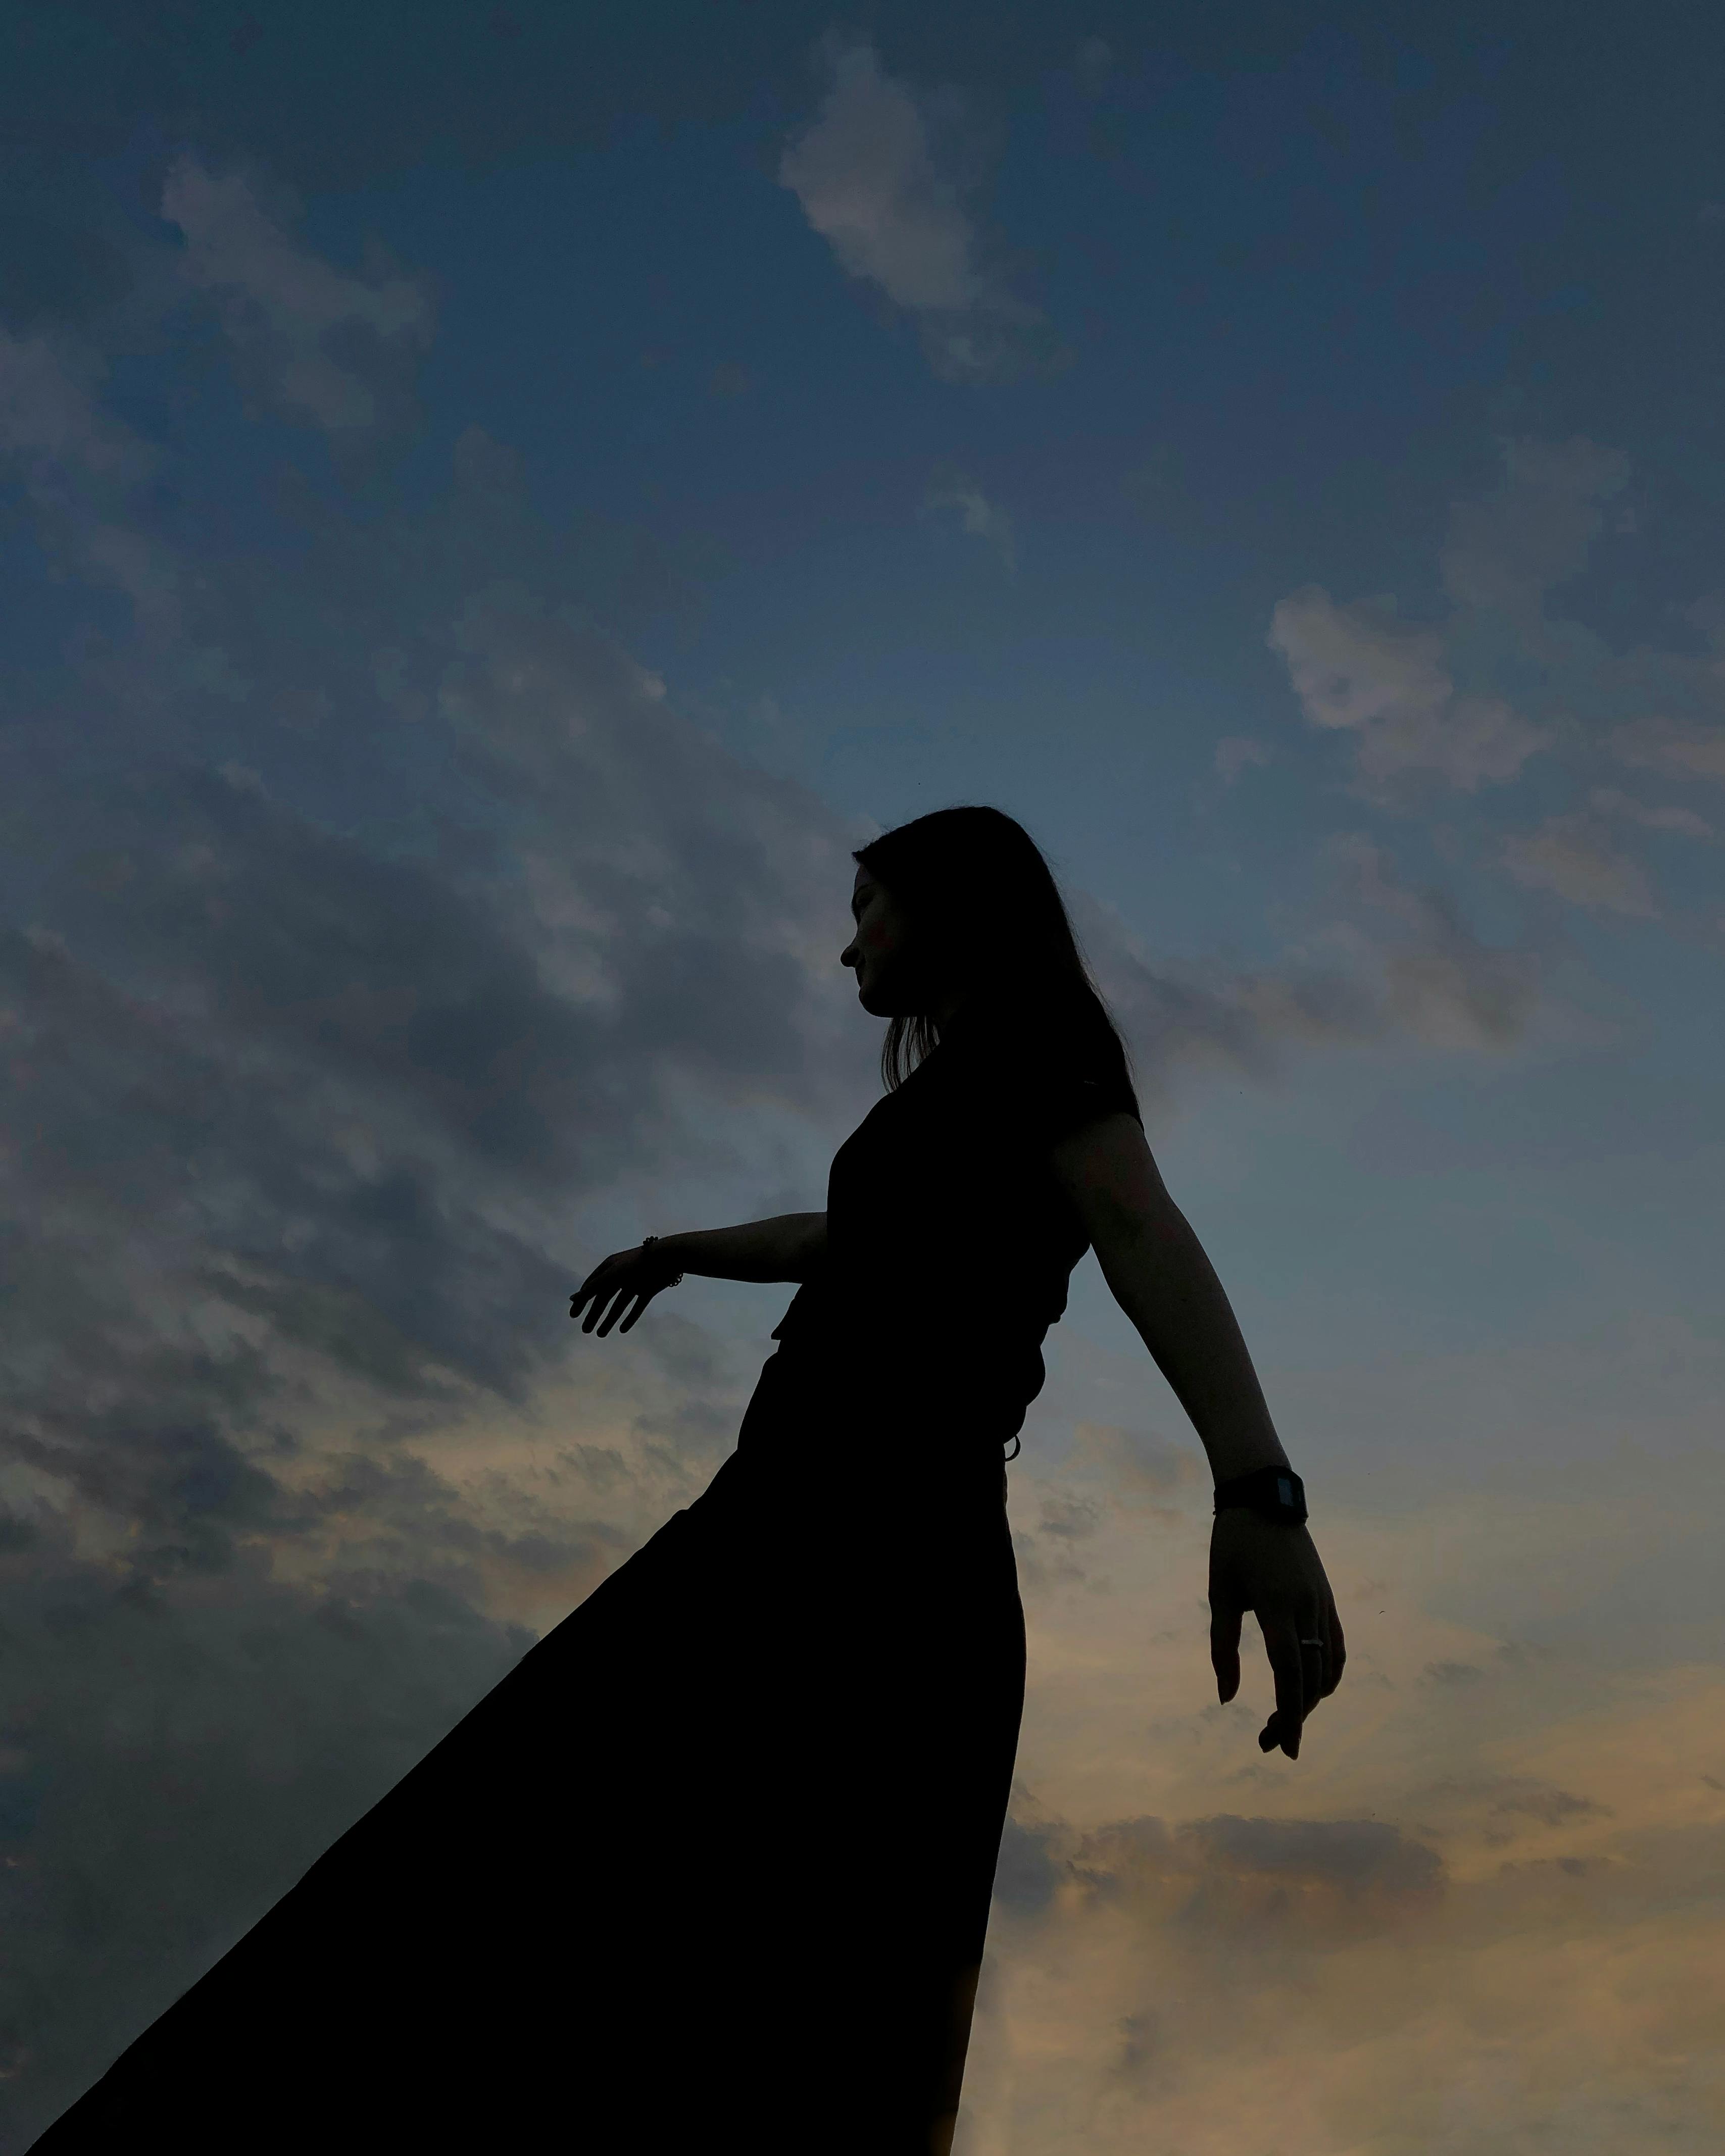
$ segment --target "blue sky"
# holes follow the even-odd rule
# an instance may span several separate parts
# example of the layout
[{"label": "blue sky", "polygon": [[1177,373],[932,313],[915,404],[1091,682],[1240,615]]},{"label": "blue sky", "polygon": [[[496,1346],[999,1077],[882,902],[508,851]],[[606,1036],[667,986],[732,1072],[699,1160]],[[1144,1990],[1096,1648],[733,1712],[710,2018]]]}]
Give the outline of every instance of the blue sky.
[{"label": "blue sky", "polygon": [[[724,1456],[783,1298],[691,1281],[625,1341],[571,1342],[560,1298],[603,1252],[641,1235],[819,1204],[829,1154],[875,1096],[877,1038],[840,974],[853,845],[948,801],[993,802],[1045,845],[1136,1055],[1157,1157],[1230,1287],[1359,1634],[1354,1671],[1289,1778],[1204,1692],[1196,1442],[1086,1260],[1014,1483],[1034,1660],[1021,1784],[968,2102],[966,2156],[1138,2146],[1150,2107],[1202,2152],[1276,2128],[1290,2151],[1579,2147],[1712,2148],[1720,2123],[1681,2005],[1717,1943],[1659,1915],[1717,1844],[1719,1037],[1725,713],[1722,39],[1707,8],[945,9],[148,7],[41,12],[0,95],[0,741],[9,1128],[5,1356],[18,1408],[0,1484],[0,1588],[50,1686],[17,1680],[0,1820],[28,1897],[6,2030],[17,2130],[39,2124]],[[94,1892],[122,1979],[90,1987],[70,1912]],[[1309,1994],[1321,2035],[1289,2113],[1282,2021]],[[1505,1957],[1549,2010],[1486,2041]],[[114,1732],[136,1696],[173,1732],[140,1758]],[[1173,2026],[1219,1984],[1245,2034]],[[1323,1974],[1276,1928],[1295,1878]],[[879,1502],[914,1474],[883,1436]]]}]

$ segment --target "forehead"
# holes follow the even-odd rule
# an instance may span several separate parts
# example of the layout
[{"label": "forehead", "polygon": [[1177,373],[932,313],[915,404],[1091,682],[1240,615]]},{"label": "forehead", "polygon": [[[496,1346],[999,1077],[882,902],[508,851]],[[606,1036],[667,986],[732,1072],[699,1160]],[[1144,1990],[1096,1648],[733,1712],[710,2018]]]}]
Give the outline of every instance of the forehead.
[{"label": "forehead", "polygon": [[865,868],[859,865],[853,886],[853,897],[863,896],[875,888],[875,880]]}]

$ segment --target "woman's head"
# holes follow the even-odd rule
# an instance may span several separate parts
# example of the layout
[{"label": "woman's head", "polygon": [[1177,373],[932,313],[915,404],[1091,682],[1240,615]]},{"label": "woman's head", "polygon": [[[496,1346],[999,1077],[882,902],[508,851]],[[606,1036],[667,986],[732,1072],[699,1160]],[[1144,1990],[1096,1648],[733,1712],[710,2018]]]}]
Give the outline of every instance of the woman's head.
[{"label": "woman's head", "polygon": [[870,1013],[890,1019],[881,1064],[888,1087],[896,1086],[938,1042],[941,1028],[959,1009],[1007,1011],[1031,1025],[1043,1019],[1069,1024],[1076,1014],[1098,1019],[1124,1056],[1124,1046],[1091,978],[1053,875],[1035,842],[1016,820],[992,807],[964,805],[941,809],[906,823],[855,851],[859,867],[852,900],[857,929],[840,962],[857,970],[859,998]]}]

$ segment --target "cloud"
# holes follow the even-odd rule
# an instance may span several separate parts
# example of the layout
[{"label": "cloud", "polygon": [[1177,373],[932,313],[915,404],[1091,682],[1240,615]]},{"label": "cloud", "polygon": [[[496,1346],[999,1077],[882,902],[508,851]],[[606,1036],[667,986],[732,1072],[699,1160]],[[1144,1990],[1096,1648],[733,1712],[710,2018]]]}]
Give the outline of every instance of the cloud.
[{"label": "cloud", "polygon": [[1543,1004],[1547,962],[1538,946],[1492,947],[1476,936],[1444,893],[1409,890],[1386,849],[1358,834],[1335,836],[1325,853],[1346,916],[1327,922],[1322,938],[1340,955],[1325,964],[1296,945],[1275,968],[1231,973],[1174,968],[1147,953],[1113,914],[1075,892],[1072,908],[1106,994],[1132,1041],[1142,1096],[1148,1106],[1165,1101],[1183,1067],[1221,1061],[1267,1081],[1283,1070],[1289,1050],[1409,1035],[1443,1049],[1493,1054],[1523,1039]]},{"label": "cloud", "polygon": [[[1157,2138],[1202,2156],[1247,2146],[1308,2152],[1365,2146],[1392,2156],[1535,2147],[1558,2124],[1574,2144],[1604,2152],[1657,2140],[1699,2156],[1719,2130],[1719,2099],[1707,2079],[1702,2020],[1685,2005],[1721,1939],[1714,1897],[1696,1909],[1681,1883],[1692,1866],[1717,1862],[1717,1835],[1616,1837],[1609,1857],[1502,1853],[1486,1877],[1457,1876],[1440,1851],[1396,1821],[1220,1815],[1170,1825],[1153,1815],[1083,1831],[1058,1819],[1016,1829],[1008,1843],[968,2087],[963,2156],[1007,2149],[1032,2156],[1075,2145],[1122,2154]],[[1651,1915],[1669,1892],[1684,1919]]]},{"label": "cloud", "polygon": [[1523,886],[1551,892],[1575,905],[1649,919],[1659,913],[1645,870],[1635,860],[1613,847],[1600,820],[1585,812],[1548,817],[1532,833],[1508,834],[1502,842],[1502,857],[1511,875]]},{"label": "cloud", "polygon": [[0,2057],[8,2147],[23,2148],[149,2020],[200,1974],[349,1824],[386,1792],[515,1661],[528,1636],[480,1615],[464,1596],[422,1580],[391,1594],[362,1578],[321,1583],[318,1591],[269,1578],[256,1565],[188,1593],[129,1582],[112,1562],[80,1556],[66,1525],[50,1510],[37,1525],[13,1516],[9,1551],[0,1554],[10,1702],[0,1784],[0,1892],[9,1945],[0,1985]]},{"label": "cloud", "polygon": [[[0,1774],[8,1952],[0,1980],[0,2133],[21,2145],[551,1623],[701,1485],[729,1445],[758,1356],[672,1304],[607,1359],[574,1359],[562,1297],[581,1267],[660,1220],[667,1191],[767,1213],[815,1202],[831,1144],[872,1101],[874,1039],[838,969],[853,834],[807,790],[731,758],[615,634],[618,534],[537,522],[515,451],[473,429],[421,507],[361,517],[285,483],[294,549],[178,555],[152,537],[132,490],[173,459],[136,442],[100,405],[100,367],[48,344],[15,356],[7,421],[44,518],[63,514],[82,576],[167,576],[178,612],[8,711],[0,778],[10,817],[0,932],[0,1050],[13,1092],[0,1276],[8,1449],[0,1468],[0,1641],[20,1668]],[[1176,1789],[1080,1807],[1071,1783],[1109,1775],[1149,1720],[1138,1661],[1109,1676],[1112,1744],[1073,1743],[1052,1819],[1022,1815],[1016,1915],[1053,1928],[1026,1939],[1019,1971],[1034,1986],[1050,1944],[1096,1972],[1045,2019],[1069,2056],[1024,2071],[1027,2133],[1071,2147],[1060,2111],[1119,2099],[1124,2147],[1142,2146],[1141,2093],[1166,2072],[1189,2144],[1269,2109],[1255,2084],[1227,2112],[1214,2060],[1191,2082],[1165,2063],[1245,1992],[1208,1983],[1203,1947],[1263,1978],[1262,1940],[1326,1981],[1306,1933],[1346,1954],[1412,1938],[1461,1876],[1455,1849],[1416,1816],[1280,1820],[1254,1784],[1224,1813]],[[1534,954],[1493,951],[1363,841],[1343,858],[1343,901],[1365,920],[1338,963],[1187,974],[1150,962],[1104,909],[1076,895],[1094,952],[1159,1081],[1183,1059],[1218,1056],[1266,1075],[1288,1044],[1374,1039],[1399,1026],[1493,1050],[1527,1025],[1538,989]],[[429,318],[306,256],[251,183],[212,182],[187,223],[263,393],[341,434],[387,422],[399,377]],[[1192,1458],[1135,1425],[1087,1419],[1068,1479],[1034,1493],[1029,1597],[1086,1599],[1091,1663],[1131,1629],[1093,1621],[1103,1595],[1129,1596],[1120,1522],[1166,1558],[1204,1487]],[[1507,1809],[1495,1823],[1583,1862],[1582,1835],[1647,1823]],[[1168,1697],[1168,1759],[1240,1734]],[[1509,1780],[1603,1802],[1572,1761],[1527,1759]],[[1270,2061],[1297,1987],[1258,1986]],[[1490,1652],[1435,1626],[1408,1666]],[[1528,1870],[1517,1907],[1572,1887]],[[1146,1924],[1156,1898],[1217,1921]],[[1173,1626],[1167,1611],[1129,1636],[1134,1659]],[[1373,1998],[1374,1965],[1329,2000]],[[1517,1698],[1514,1671],[1478,1692]]]},{"label": "cloud", "polygon": [[1016,572],[1015,547],[1012,522],[1006,511],[988,498],[975,481],[958,474],[951,474],[932,480],[923,497],[921,511],[924,516],[953,517],[963,533],[978,539],[994,552],[1009,578]]},{"label": "cloud", "polygon": [[[516,465],[498,444],[467,439],[441,503],[388,527],[311,519],[293,567],[213,554],[196,562],[181,633],[132,645],[18,712],[0,752],[9,839],[0,942],[0,1048],[12,1099],[0,1253],[0,1378],[8,1405],[0,1491],[0,1624],[35,1676],[16,1686],[0,1791],[13,1899],[0,2020],[17,2071],[0,2085],[0,2138],[22,2145],[495,1678],[538,1625],[559,1617],[705,1478],[735,1437],[750,1358],[676,1310],[572,1384],[566,1294],[603,1250],[635,1235],[631,1196],[664,1176],[728,1190],[741,1217],[814,1202],[829,1142],[873,1096],[870,1039],[839,969],[851,838],[806,791],[740,766],[679,712],[657,678],[555,599],[567,559],[525,513]],[[54,438],[73,469],[100,423],[83,418]]]},{"label": "cloud", "polygon": [[413,365],[433,336],[433,310],[424,280],[380,264],[366,275],[344,274],[291,239],[283,216],[264,208],[255,184],[239,172],[214,175],[191,156],[176,161],[164,185],[161,214],[185,236],[182,275],[190,285],[214,295],[225,331],[268,398],[290,414],[341,437],[367,430],[394,417],[406,394]]},{"label": "cloud", "polygon": [[171,553],[131,519],[129,506],[136,490],[151,478],[160,466],[157,452],[98,403],[95,393],[105,369],[95,354],[41,332],[18,338],[0,327],[0,454],[18,473],[35,511],[44,542],[79,570],[123,591],[132,603],[139,625],[157,636],[174,634],[181,621],[178,570]]},{"label": "cloud", "polygon": [[1250,765],[1266,765],[1273,760],[1274,752],[1268,744],[1251,737],[1227,737],[1219,742],[1214,758],[1215,768],[1225,784],[1231,785],[1237,780],[1242,770]]},{"label": "cloud", "polygon": [[1677,778],[1697,777],[1725,781],[1725,727],[1702,722],[1685,723],[1661,716],[1646,716],[1628,721],[1613,731],[1609,745],[1620,761],[1631,767],[1652,769]]},{"label": "cloud", "polygon": [[87,354],[80,367],[64,347],[42,332],[19,338],[0,328],[0,449],[20,460],[44,484],[72,471],[126,481],[144,478],[154,468],[155,458],[121,424],[99,408],[91,390],[102,369]]},{"label": "cloud", "polygon": [[[1620,788],[1589,783],[1602,758],[1682,783],[1725,777],[1725,731],[1719,723],[1725,610],[1714,595],[1678,610],[1707,643],[1706,654],[1641,645],[1619,653],[1574,614],[1555,615],[1550,596],[1582,573],[1632,470],[1623,453],[1578,437],[1564,442],[1504,441],[1501,483],[1481,497],[1453,504],[1441,569],[1453,608],[1446,619],[1424,625],[1404,621],[1390,598],[1340,603],[1316,583],[1287,595],[1274,607],[1268,642],[1281,655],[1307,721],[1354,741],[1354,794],[1371,806],[1408,811],[1412,779],[1426,773],[1466,793],[1517,779],[1534,754],[1548,756],[1552,785],[1571,781],[1572,800],[1553,808],[1533,830],[1486,830],[1482,851],[1516,884],[1584,908],[1648,921],[1666,918],[1649,869],[1620,826],[1708,839],[1714,826],[1688,804],[1643,804]],[[1634,537],[1634,516],[1619,510],[1610,529],[1620,541]]]},{"label": "cloud", "polygon": [[[8,1761],[21,1890],[3,1999],[23,2062],[0,2093],[10,2133],[26,2139],[520,1650],[698,1487],[734,1438],[752,1359],[670,1307],[615,1359],[571,1375],[564,1294],[661,1187],[726,1188],[741,1217],[814,1203],[830,1145],[873,1097],[871,1040],[837,968],[851,835],[803,788],[740,764],[680,712],[664,681],[583,620],[565,537],[534,523],[517,457],[477,431],[463,437],[444,494],[413,516],[363,523],[308,506],[295,561],[200,558],[178,636],[106,657],[55,706],[27,714],[0,754],[13,828],[0,953],[0,1041],[14,1091],[0,1352],[10,1423],[0,1500],[25,1569],[0,1573],[2,1612],[21,1653],[55,1624],[54,1701],[19,1722]],[[1276,1040],[1373,1033],[1389,1019],[1371,980],[1168,982],[1092,908],[1098,957],[1132,987],[1155,1066],[1218,1050],[1268,1066]],[[1026,1578],[1088,1579],[1107,1512],[1081,1481],[1048,1496]],[[1147,1518],[1178,1511],[1187,1482],[1156,1440],[1117,1430],[1093,1439]],[[193,1832],[156,1832],[184,1774],[200,1789]],[[135,1776],[136,1833],[97,1830]]]},{"label": "cloud", "polygon": [[1202,1927],[1212,1935],[1267,1928],[1297,1933],[1307,1951],[1338,1930],[1360,1933],[1428,1907],[1443,1892],[1445,1868],[1438,1855],[1393,1823],[1368,1820],[1286,1820],[1224,1815],[1189,1820],[1171,1833],[1159,1819],[1145,1818],[1110,1824],[1076,1840],[1068,1863],[1087,1897],[1132,1908],[1143,1919]]},{"label": "cloud", "polygon": [[1461,921],[1451,900],[1440,891],[1416,892],[1399,881],[1388,853],[1366,839],[1347,837],[1332,841],[1331,853],[1363,905],[1385,912],[1402,924],[1406,937],[1384,952],[1385,1014],[1437,1047],[1506,1049],[1523,1036],[1540,1002],[1543,963],[1537,948],[1493,947],[1482,942]]},{"label": "cloud", "polygon": [[965,199],[969,189],[953,171],[944,170],[936,146],[932,108],[902,82],[885,73],[871,45],[828,40],[822,49],[831,85],[815,120],[787,145],[779,163],[779,181],[796,195],[812,228],[829,243],[842,269],[916,319],[928,362],[940,377],[961,383],[1014,373],[1033,357],[1042,321],[1037,311],[1014,294],[986,253]]},{"label": "cloud", "polygon": [[1685,835],[1705,839],[1715,836],[1714,828],[1696,812],[1675,805],[1650,807],[1615,788],[1596,788],[1589,793],[1589,806],[1599,814],[1621,815],[1645,828],[1672,831]]},{"label": "cloud", "polygon": [[1339,605],[1321,588],[1312,584],[1277,602],[1268,641],[1283,659],[1306,716],[1313,726],[1355,734],[1358,772],[1368,787],[1378,788],[1411,773],[1429,772],[1463,792],[1509,781],[1553,737],[1498,698],[1459,695],[1445,662],[1442,633],[1403,624],[1384,603]]},{"label": "cloud", "polygon": [[[1260,2146],[1309,2156],[1349,2147],[1403,2156],[1534,2148],[1559,2128],[1574,2145],[1604,2152],[1666,2140],[1692,2156],[1712,2144],[1725,2116],[1707,2073],[1709,1977],[1725,1933],[1717,1880],[1725,1833],[1718,1758],[1719,1671],[1697,1665],[1604,1679],[1567,1614],[1614,1570],[1593,1517],[1553,1497],[1482,1537],[1478,1507],[1351,1518],[1338,1483],[1322,1543],[1351,1640],[1349,1674],[1313,1722],[1296,1770],[1259,1758],[1251,1738],[1269,1686],[1260,1656],[1247,1666],[1248,1705],[1218,1705],[1205,1661],[1202,1523],[1101,1504],[1082,1580],[1027,1582],[1031,1687],[967,2080],[959,2156],[1045,2156],[1076,2146],[1111,2156],[1163,2143],[1204,2156]],[[1527,1599],[1552,1602],[1554,1650],[1537,1656],[1494,1634],[1487,1605],[1502,1607],[1517,1553],[1538,1575]],[[1013,1486],[1014,1519],[1034,1517],[1045,1497],[1034,1451]],[[1642,1417],[1631,1388],[1621,1404],[1626,1430]]]},{"label": "cloud", "polygon": [[1621,493],[1630,478],[1630,464],[1623,452],[1578,437],[1563,444],[1515,439],[1503,443],[1504,483],[1489,495],[1455,504],[1441,564],[1445,588],[1462,607],[1536,612],[1546,592],[1584,569],[1591,543],[1604,527],[1604,504]]}]

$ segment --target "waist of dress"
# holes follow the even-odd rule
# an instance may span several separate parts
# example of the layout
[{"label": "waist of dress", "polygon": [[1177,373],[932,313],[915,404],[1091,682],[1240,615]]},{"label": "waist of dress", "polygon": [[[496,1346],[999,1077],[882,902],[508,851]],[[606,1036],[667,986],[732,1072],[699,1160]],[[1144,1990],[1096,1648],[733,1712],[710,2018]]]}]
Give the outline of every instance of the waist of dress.
[{"label": "waist of dress", "polygon": [[836,1363],[829,1355],[787,1344],[765,1363],[740,1430],[737,1457],[813,1486],[853,1474],[864,1460],[892,1467],[928,1492],[1000,1496],[1005,1455],[1023,1422],[1024,1407],[1014,1388],[997,1394],[962,1379],[888,1364],[860,1372]]}]

